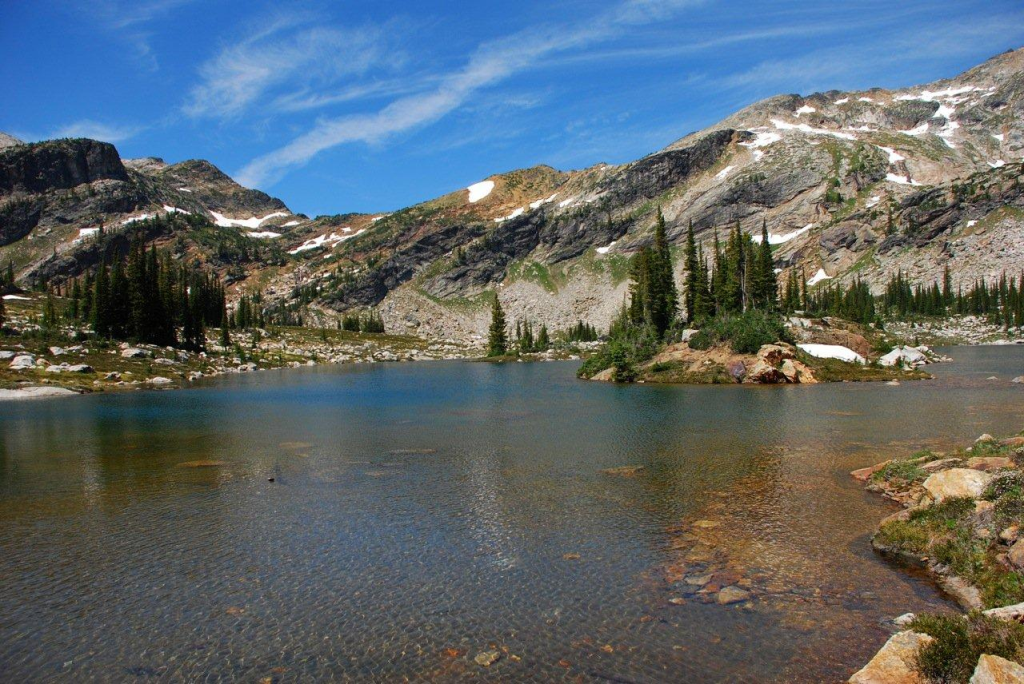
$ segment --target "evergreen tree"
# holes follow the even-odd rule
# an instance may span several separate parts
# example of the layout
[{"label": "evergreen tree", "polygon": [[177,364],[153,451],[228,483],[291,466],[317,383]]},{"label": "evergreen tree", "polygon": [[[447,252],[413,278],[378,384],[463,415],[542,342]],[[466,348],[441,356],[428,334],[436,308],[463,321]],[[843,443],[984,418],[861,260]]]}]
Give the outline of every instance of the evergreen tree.
[{"label": "evergreen tree", "polygon": [[508,344],[505,315],[500,303],[501,302],[496,292],[492,308],[492,320],[489,331],[488,357],[501,356],[507,353],[508,349]]},{"label": "evergreen tree", "polygon": [[770,310],[777,308],[778,300],[778,290],[777,281],[774,271],[774,264],[767,230],[766,221],[763,220],[761,236],[761,242],[756,251],[756,259],[753,280],[753,293],[754,305],[759,308]]},{"label": "evergreen tree", "polygon": [[231,341],[229,329],[229,317],[226,309],[226,305],[222,303],[222,307],[220,323],[220,346],[226,349],[231,345]]},{"label": "evergreen tree", "polygon": [[701,267],[699,263],[693,228],[692,219],[688,225],[686,244],[684,253],[686,276],[684,295],[684,305],[686,313],[686,321],[692,323],[697,317],[697,302],[700,278],[700,271]]},{"label": "evergreen tree", "polygon": [[536,342],[536,348],[540,351],[544,351],[550,348],[551,344],[548,330],[546,325],[542,324]]},{"label": "evergreen tree", "polygon": [[91,320],[94,332],[98,337],[107,338],[111,336],[109,276],[106,263],[102,262],[95,278],[91,309]]}]

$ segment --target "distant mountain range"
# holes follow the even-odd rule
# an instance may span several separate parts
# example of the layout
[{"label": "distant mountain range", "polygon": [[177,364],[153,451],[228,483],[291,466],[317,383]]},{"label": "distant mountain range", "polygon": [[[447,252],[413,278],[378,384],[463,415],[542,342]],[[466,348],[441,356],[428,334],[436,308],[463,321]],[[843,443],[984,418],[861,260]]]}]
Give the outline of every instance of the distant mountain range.
[{"label": "distant mountain range", "polygon": [[626,296],[629,255],[650,241],[657,208],[664,213],[672,242],[681,244],[690,221],[704,245],[736,223],[757,236],[766,222],[781,278],[794,267],[812,282],[861,277],[877,289],[897,270],[928,283],[949,267],[958,282],[1024,269],[1024,206],[1020,184],[1024,154],[1024,50],[1006,52],[952,79],[904,89],[786,95],[766,99],[633,163],[563,172],[544,166],[498,174],[436,199],[388,214],[344,214],[314,218],[293,214],[281,200],[240,186],[208,162],[192,160],[170,165],[156,158],[122,160],[112,145],[82,138],[26,144],[0,133],[0,266],[13,259],[20,281],[62,280],[92,268],[141,217],[172,215],[172,220],[147,226],[147,239],[173,248],[177,258],[201,260],[225,274],[236,293],[259,289],[271,305],[301,309],[311,320],[330,319],[350,309],[379,308],[389,331],[460,338],[486,334],[491,293],[499,292],[510,319],[528,318],[557,330],[581,319],[605,327]]}]

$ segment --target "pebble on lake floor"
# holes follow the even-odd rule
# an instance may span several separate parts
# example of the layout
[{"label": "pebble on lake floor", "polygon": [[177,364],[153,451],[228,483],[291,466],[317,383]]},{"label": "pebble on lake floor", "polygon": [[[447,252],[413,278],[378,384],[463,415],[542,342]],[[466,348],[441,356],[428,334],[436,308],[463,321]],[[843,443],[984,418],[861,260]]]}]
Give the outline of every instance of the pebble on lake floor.
[{"label": "pebble on lake floor", "polygon": [[474,661],[479,665],[485,667],[489,667],[501,658],[501,653],[495,650],[491,650],[489,651],[485,651],[480,653],[475,656]]}]

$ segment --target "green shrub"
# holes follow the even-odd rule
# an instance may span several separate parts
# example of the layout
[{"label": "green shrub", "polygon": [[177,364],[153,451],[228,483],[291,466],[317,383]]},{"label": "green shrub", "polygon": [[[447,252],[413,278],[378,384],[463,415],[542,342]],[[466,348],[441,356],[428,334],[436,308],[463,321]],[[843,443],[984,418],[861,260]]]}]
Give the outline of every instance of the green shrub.
[{"label": "green shrub", "polygon": [[983,496],[984,500],[995,501],[1008,494],[1016,492],[1018,496],[1024,491],[1024,473],[1018,472],[1003,473],[988,486]]},{"label": "green shrub", "polygon": [[741,314],[723,314],[704,323],[699,330],[689,341],[689,347],[702,351],[722,344],[728,344],[736,353],[749,354],[755,353],[765,344],[771,344],[779,341],[792,342],[792,338],[785,327],[781,316],[758,310],[750,310]]},{"label": "green shrub", "polygon": [[922,615],[915,618],[908,628],[933,636],[935,641],[921,649],[917,658],[917,665],[920,671],[929,681],[945,683],[968,683],[981,654],[989,654],[1020,662],[1024,653],[1024,625],[985,616],[978,611],[965,616],[957,615]]},{"label": "green shrub", "polygon": [[872,478],[876,480],[885,481],[901,480],[907,483],[911,483],[925,480],[926,473],[915,461],[909,459],[905,460],[896,460],[889,463],[880,470],[873,474]]}]

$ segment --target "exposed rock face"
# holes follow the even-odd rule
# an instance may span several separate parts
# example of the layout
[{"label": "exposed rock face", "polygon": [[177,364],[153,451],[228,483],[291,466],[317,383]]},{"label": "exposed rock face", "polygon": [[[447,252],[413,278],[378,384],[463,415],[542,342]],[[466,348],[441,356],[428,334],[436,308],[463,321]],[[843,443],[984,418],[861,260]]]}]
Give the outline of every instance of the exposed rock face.
[{"label": "exposed rock face", "polygon": [[970,680],[970,684],[1024,684],[1024,667],[1017,663],[994,655],[982,654],[979,659],[977,666]]},{"label": "exposed rock face", "polygon": [[24,144],[22,141],[6,133],[0,132],[0,149],[11,147]]},{"label": "exposed rock face", "polygon": [[962,497],[977,498],[981,497],[987,487],[994,479],[994,475],[980,471],[967,468],[953,468],[930,475],[922,485],[934,501],[940,502],[948,498],[958,498]]},{"label": "exposed rock face", "polygon": [[106,143],[85,139],[72,139],[8,147],[0,150],[0,195],[16,193],[42,193],[56,189],[67,189],[100,180],[128,181],[128,175],[114,146]]},{"label": "exposed rock face", "polygon": [[916,670],[916,657],[919,650],[935,640],[930,636],[912,631],[902,631],[892,636],[865,667],[850,677],[849,682],[853,684],[926,684],[926,679]]}]

